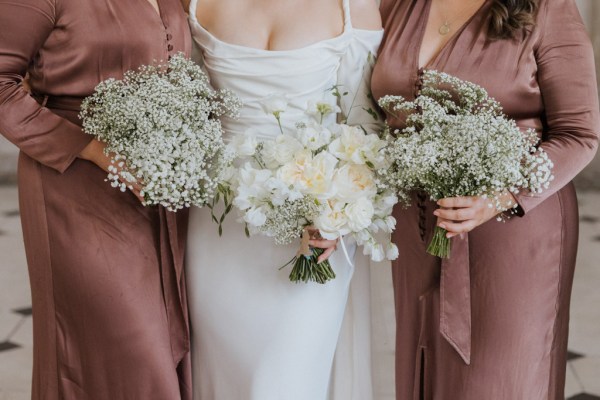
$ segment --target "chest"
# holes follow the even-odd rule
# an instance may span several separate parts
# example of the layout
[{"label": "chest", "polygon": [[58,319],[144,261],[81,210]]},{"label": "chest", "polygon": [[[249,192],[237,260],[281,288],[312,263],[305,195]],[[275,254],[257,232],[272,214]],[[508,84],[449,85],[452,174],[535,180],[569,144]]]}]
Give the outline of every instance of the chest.
[{"label": "chest", "polygon": [[341,0],[307,0],[303,1],[287,0],[252,0],[241,2],[234,0],[198,0],[196,14],[199,23],[215,36],[227,43],[260,49],[271,50],[288,50],[302,47],[312,43],[331,38],[341,34],[344,28],[344,14]]}]

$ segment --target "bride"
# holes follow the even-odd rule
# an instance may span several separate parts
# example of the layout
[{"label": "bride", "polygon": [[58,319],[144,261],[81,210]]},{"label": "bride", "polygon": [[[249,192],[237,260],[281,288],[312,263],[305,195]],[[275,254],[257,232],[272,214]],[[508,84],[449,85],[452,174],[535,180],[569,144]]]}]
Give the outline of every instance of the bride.
[{"label": "bride", "polygon": [[[346,248],[353,263],[340,251],[335,251],[336,242],[323,240],[312,241],[313,246],[329,249],[330,261],[337,278],[325,284],[293,284],[288,280],[289,269],[277,270],[297,252],[296,246],[276,246],[272,239],[257,236],[246,238],[243,226],[232,217],[225,221],[221,238],[208,209],[192,209],[189,230],[187,269],[194,375],[194,400],[324,400],[328,398],[367,400],[371,398],[368,338],[362,341],[364,347],[339,356],[334,373],[333,364],[355,266],[357,275],[366,273],[367,266],[358,253],[354,242],[346,240]],[[228,138],[245,134],[250,129],[259,133],[259,138],[275,138],[280,131],[272,116],[266,115],[260,106],[264,100],[273,96],[288,96],[288,107],[281,117],[282,128],[290,130],[303,115],[308,101],[333,96],[331,89],[336,85],[350,94],[342,97],[340,106],[349,116],[349,123],[373,129],[377,122],[367,111],[371,106],[369,98],[370,58],[377,50],[383,34],[378,8],[374,0],[192,0],[189,6],[189,19],[199,58],[215,87],[232,89],[245,103],[239,119],[222,121]],[[343,334],[352,344],[366,327],[353,328],[347,321],[343,324],[355,332]],[[360,300],[354,300],[357,310],[361,308]],[[354,361],[362,352],[367,358]]]}]

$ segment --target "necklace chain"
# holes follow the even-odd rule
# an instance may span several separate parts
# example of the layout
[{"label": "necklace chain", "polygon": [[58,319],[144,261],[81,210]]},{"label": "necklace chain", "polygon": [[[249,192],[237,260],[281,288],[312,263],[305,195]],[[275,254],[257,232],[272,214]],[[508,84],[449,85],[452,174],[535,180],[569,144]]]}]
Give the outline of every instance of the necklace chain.
[{"label": "necklace chain", "polygon": [[[451,32],[452,28],[451,28],[453,23],[464,15],[467,10],[474,4],[475,4],[477,0],[471,1],[451,20],[447,17],[448,13],[443,11],[443,7],[440,7],[440,12],[442,15],[444,21],[440,27],[439,27],[438,31],[440,35],[445,36]],[[445,5],[445,0],[440,0],[440,3]]]}]

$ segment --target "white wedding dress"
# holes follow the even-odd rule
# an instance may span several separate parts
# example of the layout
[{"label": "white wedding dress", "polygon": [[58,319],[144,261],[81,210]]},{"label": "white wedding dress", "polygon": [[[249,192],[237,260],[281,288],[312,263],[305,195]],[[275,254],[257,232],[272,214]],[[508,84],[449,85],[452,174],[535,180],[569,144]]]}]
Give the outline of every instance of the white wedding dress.
[{"label": "white wedding dress", "polygon": [[[346,239],[346,247],[354,265],[349,264],[342,250],[336,251],[330,260],[337,277],[324,285],[291,283],[288,278],[291,267],[279,270],[296,253],[298,245],[278,246],[269,238],[258,236],[248,238],[233,212],[225,222],[221,237],[208,209],[193,208],[191,212],[187,253],[187,276],[192,333],[194,400],[370,400],[372,396],[370,355],[369,282],[368,262],[352,240]],[[239,95],[244,104],[240,119],[223,119],[226,138],[244,134],[250,129],[264,139],[281,134],[275,120],[261,109],[261,101],[272,95],[288,95],[290,104],[282,117],[283,129],[290,129],[302,118],[308,101],[330,96],[332,87],[340,84],[340,92],[349,91],[340,104],[350,117],[349,123],[363,125],[367,130],[377,124],[365,110],[372,106],[368,96],[371,67],[367,59],[377,51],[383,32],[353,29],[348,0],[343,1],[345,20],[344,32],[340,36],[295,50],[270,51],[229,44],[219,40],[201,26],[196,18],[197,0],[192,0],[190,7],[190,24],[198,53],[197,61],[203,64],[214,87],[231,89]],[[352,277],[351,303],[347,308]],[[337,346],[343,324],[342,342]]]}]

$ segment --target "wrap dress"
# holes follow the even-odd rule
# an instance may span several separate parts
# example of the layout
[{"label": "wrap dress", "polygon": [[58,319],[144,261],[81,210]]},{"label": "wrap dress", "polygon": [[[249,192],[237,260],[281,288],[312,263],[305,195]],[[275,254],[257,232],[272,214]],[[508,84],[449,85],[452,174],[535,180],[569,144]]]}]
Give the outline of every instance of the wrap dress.
[{"label": "wrap dress", "polygon": [[[21,149],[18,174],[20,205],[33,302],[34,358],[32,398],[38,400],[74,399],[78,400],[191,399],[188,323],[182,265],[186,223],[186,213],[172,214],[159,207],[143,207],[134,195],[114,189],[105,180],[107,174],[95,165],[77,157],[92,138],[82,132],[78,116],[81,100],[91,94],[98,83],[108,78],[121,78],[126,71],[167,58],[178,52],[190,53],[191,41],[185,14],[178,0],[158,0],[160,14],[145,0],[0,0],[0,132]],[[31,96],[21,83],[26,73],[29,77]]]},{"label": "wrap dress", "polygon": [[[536,129],[546,150],[554,163],[554,180],[549,189],[534,197],[523,191],[518,197],[521,213],[504,224],[493,220],[454,240],[451,258],[443,262],[425,252],[436,225],[435,204],[423,193],[414,193],[410,207],[396,209],[397,227],[394,238],[400,250],[400,257],[393,264],[397,325],[396,388],[397,400],[563,400],[565,377],[570,299],[578,239],[578,215],[576,195],[571,181],[593,158],[597,148],[600,122],[593,51],[574,0],[540,0],[535,25],[530,32],[515,39],[491,40],[487,34],[491,0],[486,0],[482,6],[451,39],[426,67],[444,72],[481,85],[502,104],[505,113],[522,127]],[[420,48],[432,0],[383,0],[381,4],[385,33],[372,82],[373,96],[400,95],[412,100],[419,92],[422,70],[418,64]],[[402,127],[401,121],[388,120],[394,127]]]}]

